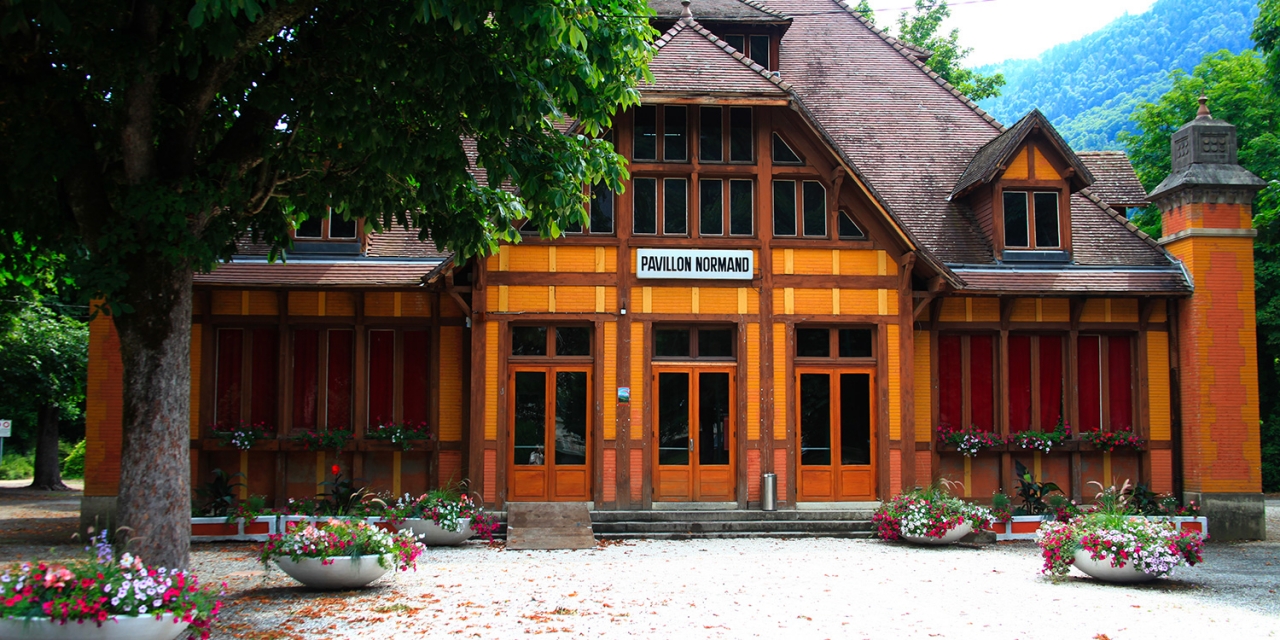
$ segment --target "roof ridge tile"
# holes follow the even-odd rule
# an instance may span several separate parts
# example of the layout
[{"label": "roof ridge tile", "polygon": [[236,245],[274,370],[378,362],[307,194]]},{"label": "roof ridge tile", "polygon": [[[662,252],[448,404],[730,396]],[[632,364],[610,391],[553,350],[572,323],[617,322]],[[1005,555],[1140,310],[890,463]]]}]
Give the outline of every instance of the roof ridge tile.
[{"label": "roof ridge tile", "polygon": [[737,1],[764,12],[784,19],[790,20],[794,19],[792,17],[769,7],[755,0],[737,0]]}]

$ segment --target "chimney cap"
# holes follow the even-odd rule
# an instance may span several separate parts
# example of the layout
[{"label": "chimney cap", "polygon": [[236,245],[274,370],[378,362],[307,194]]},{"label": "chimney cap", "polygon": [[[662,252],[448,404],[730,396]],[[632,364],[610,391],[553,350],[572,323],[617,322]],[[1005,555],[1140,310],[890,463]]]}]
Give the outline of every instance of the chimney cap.
[{"label": "chimney cap", "polygon": [[692,20],[693,16],[690,8],[691,0],[682,0],[681,3],[682,7],[681,18],[684,19]]},{"label": "chimney cap", "polygon": [[1212,119],[1209,109],[1207,105],[1208,97],[1206,94],[1202,93],[1198,99],[1199,106],[1196,117],[1197,120],[1202,119]]}]

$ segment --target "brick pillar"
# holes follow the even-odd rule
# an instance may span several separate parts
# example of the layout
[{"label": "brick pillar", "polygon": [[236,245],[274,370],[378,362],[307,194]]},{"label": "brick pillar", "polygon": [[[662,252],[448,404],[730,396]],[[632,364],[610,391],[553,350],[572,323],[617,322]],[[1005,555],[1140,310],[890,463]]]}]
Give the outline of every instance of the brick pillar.
[{"label": "brick pillar", "polygon": [[1252,199],[1265,183],[1237,164],[1235,126],[1210,116],[1203,97],[1199,115],[1176,132],[1172,139],[1172,172],[1149,196],[1162,211],[1162,245],[1183,264],[1194,286],[1193,294],[1177,304],[1181,429],[1173,435],[1181,467],[1175,469],[1185,500],[1199,502],[1210,521],[1210,532],[1214,540],[1265,539],[1265,507],[1261,490],[1259,409],[1253,250]]}]

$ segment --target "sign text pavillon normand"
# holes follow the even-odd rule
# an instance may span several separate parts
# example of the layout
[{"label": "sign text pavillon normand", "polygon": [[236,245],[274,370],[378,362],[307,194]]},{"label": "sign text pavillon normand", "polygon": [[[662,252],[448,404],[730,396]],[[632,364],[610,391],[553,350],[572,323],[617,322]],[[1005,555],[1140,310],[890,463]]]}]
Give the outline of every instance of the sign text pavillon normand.
[{"label": "sign text pavillon normand", "polygon": [[749,250],[646,249],[637,249],[637,279],[708,279],[751,280],[753,275],[753,251]]}]

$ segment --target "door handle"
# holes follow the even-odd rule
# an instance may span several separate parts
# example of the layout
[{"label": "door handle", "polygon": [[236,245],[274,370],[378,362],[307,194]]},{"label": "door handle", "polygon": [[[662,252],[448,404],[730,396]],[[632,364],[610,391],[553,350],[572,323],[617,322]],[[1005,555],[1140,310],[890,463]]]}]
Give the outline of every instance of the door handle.
[{"label": "door handle", "polygon": [[690,437],[688,448],[691,453],[694,449],[694,439]]}]

